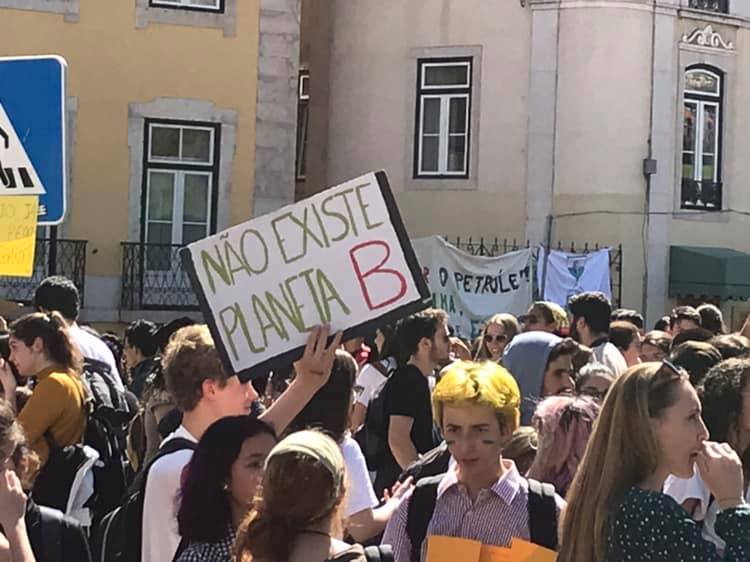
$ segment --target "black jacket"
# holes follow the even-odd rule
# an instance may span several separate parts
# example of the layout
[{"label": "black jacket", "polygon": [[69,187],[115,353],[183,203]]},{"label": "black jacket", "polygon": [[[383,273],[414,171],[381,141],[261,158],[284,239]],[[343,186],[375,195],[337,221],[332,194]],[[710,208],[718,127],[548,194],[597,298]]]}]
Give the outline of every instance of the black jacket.
[{"label": "black jacket", "polygon": [[84,531],[77,521],[64,515],[59,511],[37,506],[30,498],[27,503],[25,521],[32,550],[37,562],[92,562],[92,558],[87,540]]}]

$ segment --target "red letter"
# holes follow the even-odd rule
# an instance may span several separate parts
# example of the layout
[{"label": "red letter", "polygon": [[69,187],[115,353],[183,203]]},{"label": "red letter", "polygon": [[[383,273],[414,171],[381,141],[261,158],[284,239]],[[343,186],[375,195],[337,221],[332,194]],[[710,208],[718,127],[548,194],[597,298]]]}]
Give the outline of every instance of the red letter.
[{"label": "red letter", "polygon": [[[385,307],[403,297],[407,290],[407,285],[406,280],[401,273],[393,269],[381,267],[390,259],[391,252],[388,244],[382,241],[368,241],[353,247],[350,251],[350,258],[354,267],[363,295],[370,310],[374,310]],[[400,288],[398,294],[378,304],[373,303],[366,283],[366,279],[375,274],[392,275],[398,278],[400,284]],[[385,251],[385,257],[375,266],[363,273],[360,267],[356,254],[358,251],[373,246],[381,246]]]}]

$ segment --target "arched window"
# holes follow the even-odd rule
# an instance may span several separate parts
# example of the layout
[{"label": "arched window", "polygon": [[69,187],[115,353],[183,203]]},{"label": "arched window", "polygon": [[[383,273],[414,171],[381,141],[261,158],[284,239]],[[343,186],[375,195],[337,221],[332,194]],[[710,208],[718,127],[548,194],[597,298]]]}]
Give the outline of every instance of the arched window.
[{"label": "arched window", "polygon": [[700,66],[688,68],[684,78],[684,109],[682,163],[682,207],[687,209],[720,210],[722,205],[721,164],[722,130],[723,74],[715,68]]}]

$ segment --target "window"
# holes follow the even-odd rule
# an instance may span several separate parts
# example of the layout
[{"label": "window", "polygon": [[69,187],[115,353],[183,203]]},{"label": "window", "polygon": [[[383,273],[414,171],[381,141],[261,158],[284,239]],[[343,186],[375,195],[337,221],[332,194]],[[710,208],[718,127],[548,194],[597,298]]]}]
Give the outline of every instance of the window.
[{"label": "window", "polygon": [[417,107],[414,174],[415,178],[469,178],[469,149],[472,79],[472,58],[458,58],[456,59],[423,59],[418,61]]},{"label": "window", "polygon": [[153,7],[174,8],[205,11],[220,12],[224,12],[224,0],[150,0],[149,5]]},{"label": "window", "polygon": [[694,67],[686,70],[684,88],[684,112],[682,158],[682,208],[692,208],[708,210],[721,210],[721,144],[723,82],[721,73],[715,69],[704,67]]},{"label": "window", "polygon": [[729,4],[728,0],[690,0],[689,7],[695,9],[708,11],[722,13],[729,13]]},{"label": "window", "polygon": [[203,238],[215,231],[216,191],[219,159],[220,125],[146,120],[144,160],[144,187],[142,201],[143,210],[142,239],[149,245],[163,245],[150,248],[147,258],[147,270],[169,270],[171,266],[172,246],[182,246]]},{"label": "window", "polygon": [[299,75],[298,90],[297,138],[296,141],[296,154],[295,167],[297,180],[304,180],[306,177],[306,152],[308,140],[309,114],[309,107],[310,95],[309,82],[310,80],[309,71],[301,71]]}]

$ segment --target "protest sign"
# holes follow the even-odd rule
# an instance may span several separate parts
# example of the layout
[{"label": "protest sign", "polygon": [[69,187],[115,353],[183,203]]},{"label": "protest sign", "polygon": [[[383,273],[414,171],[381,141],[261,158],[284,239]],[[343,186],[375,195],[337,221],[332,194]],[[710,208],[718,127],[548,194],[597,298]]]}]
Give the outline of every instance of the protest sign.
[{"label": "protest sign", "polygon": [[376,327],[429,306],[429,295],[384,172],[366,175],[189,245],[181,251],[184,268],[188,273],[226,368],[246,380],[253,374],[262,374],[277,366],[286,366],[300,356],[311,328],[319,324],[330,324],[333,330],[343,330],[345,339],[375,331]]},{"label": "protest sign", "polygon": [[588,253],[572,253],[559,250],[551,250],[547,256],[546,279],[543,283],[543,278],[545,254],[543,247],[539,253],[537,271],[539,286],[544,288],[544,300],[554,302],[565,308],[573,295],[588,291],[600,291],[611,300],[610,252],[608,248]]},{"label": "protest sign", "polygon": [[412,240],[413,246],[433,298],[433,306],[444,309],[450,316],[450,321],[459,337],[473,338],[478,335],[486,319],[497,313],[503,312],[519,315],[525,313],[532,299],[531,249],[526,249],[494,257],[474,256],[455,247],[440,237],[435,236]]},{"label": "protest sign", "polygon": [[0,200],[0,275],[8,276],[31,277],[33,272],[38,210],[38,196],[2,196]]},{"label": "protest sign", "polygon": [[479,541],[454,537],[434,535],[428,538],[427,547],[427,557],[426,562],[453,562],[457,561],[466,562],[554,562],[557,557],[555,552],[521,539],[513,538],[510,547],[503,547],[483,544]]}]

